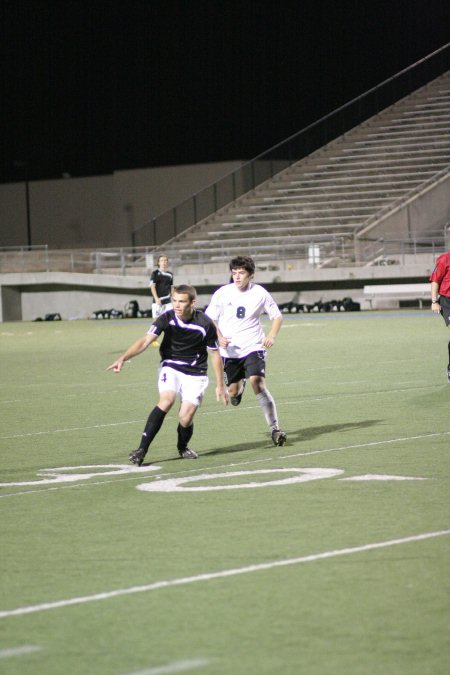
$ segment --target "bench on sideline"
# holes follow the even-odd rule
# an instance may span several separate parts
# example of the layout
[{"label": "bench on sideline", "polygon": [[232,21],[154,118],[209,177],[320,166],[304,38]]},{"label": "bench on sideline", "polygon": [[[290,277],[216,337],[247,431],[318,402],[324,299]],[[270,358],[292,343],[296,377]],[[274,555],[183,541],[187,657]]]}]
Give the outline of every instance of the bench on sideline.
[{"label": "bench on sideline", "polygon": [[372,304],[373,300],[382,299],[390,299],[394,300],[409,299],[414,299],[419,301],[419,305],[422,310],[423,306],[423,300],[427,299],[431,302],[431,292],[429,283],[419,283],[403,284],[398,284],[380,285],[365,285],[363,289],[364,295],[370,303],[370,308],[373,308]]}]

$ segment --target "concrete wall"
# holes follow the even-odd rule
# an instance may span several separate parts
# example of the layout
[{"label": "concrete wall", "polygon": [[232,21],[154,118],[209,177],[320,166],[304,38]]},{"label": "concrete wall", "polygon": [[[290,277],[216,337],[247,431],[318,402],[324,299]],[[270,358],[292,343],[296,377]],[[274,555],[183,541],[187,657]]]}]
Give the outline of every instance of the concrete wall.
[{"label": "concrete wall", "polygon": [[51,248],[86,248],[131,246],[131,232],[140,225],[171,208],[240,166],[242,161],[168,167],[116,172],[110,175],[29,182],[30,228],[32,242],[28,242],[28,232],[25,183],[0,184],[0,247],[36,245],[47,245]]},{"label": "concrete wall", "polygon": [[0,321],[19,321],[23,319],[22,306],[22,294],[20,288],[3,285],[0,288]]},{"label": "concrete wall", "polygon": [[111,292],[70,290],[59,290],[61,291],[27,292],[22,292],[22,321],[32,321],[39,317],[44,319],[46,314],[59,313],[64,320],[89,319],[94,311],[114,309],[124,311],[127,304],[131,300],[137,300],[141,310],[151,310],[150,298],[140,296],[130,291],[124,294]]},{"label": "concrete wall", "polygon": [[[130,300],[137,300],[141,309],[151,309],[151,300],[148,288],[148,276],[123,276],[50,272],[46,273],[17,273],[0,275],[0,321],[33,320],[46,314],[59,313],[63,319],[78,319],[89,318],[93,312],[102,309],[113,309],[122,310]],[[382,283],[426,283],[435,263],[435,258],[430,254],[409,255],[395,265],[389,266],[317,269],[303,261],[290,262],[285,261],[256,270],[255,280],[268,288],[278,303],[291,301],[311,304],[317,301],[340,300],[346,296],[361,304],[362,309],[369,309],[371,305],[363,293],[363,285]],[[208,303],[213,290],[229,280],[229,272],[226,266],[211,265],[204,265],[202,270],[174,270],[176,283],[189,283],[195,286],[199,294],[197,304],[201,307]],[[398,301],[380,300],[374,301],[373,308],[398,307]]]}]

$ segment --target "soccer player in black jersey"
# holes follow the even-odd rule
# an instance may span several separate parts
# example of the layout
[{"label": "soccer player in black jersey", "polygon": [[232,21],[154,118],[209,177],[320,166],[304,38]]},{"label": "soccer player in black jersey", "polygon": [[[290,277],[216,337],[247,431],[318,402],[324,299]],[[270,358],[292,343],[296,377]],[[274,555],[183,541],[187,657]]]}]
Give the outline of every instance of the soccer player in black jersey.
[{"label": "soccer player in black jersey", "polygon": [[168,309],[172,309],[171,300],[171,293],[173,285],[173,274],[169,270],[169,261],[168,257],[164,255],[160,255],[157,260],[157,268],[152,272],[149,285],[151,293],[153,297],[152,312],[153,319],[155,319],[162,313]]},{"label": "soccer player in black jersey", "polygon": [[106,369],[119,373],[126,361],[141,353],[164,332],[164,336],[160,348],[161,360],[158,379],[159,401],[150,413],[137,450],[129,454],[130,461],[138,466],[142,465],[150,444],[160,429],[167,413],[172,408],[178,394],[180,401],[177,447],[180,457],[186,459],[197,459],[197,453],[188,447],[193,431],[193,419],[208,385],[207,367],[209,352],[216,379],[216,396],[218,401],[228,404],[228,395],[223,380],[223,367],[217,344],[217,332],[213,321],[201,311],[195,308],[196,292],[192,286],[180,285],[172,293],[172,309],[162,314],[155,320],[146,334],[129,347],[127,351]]}]

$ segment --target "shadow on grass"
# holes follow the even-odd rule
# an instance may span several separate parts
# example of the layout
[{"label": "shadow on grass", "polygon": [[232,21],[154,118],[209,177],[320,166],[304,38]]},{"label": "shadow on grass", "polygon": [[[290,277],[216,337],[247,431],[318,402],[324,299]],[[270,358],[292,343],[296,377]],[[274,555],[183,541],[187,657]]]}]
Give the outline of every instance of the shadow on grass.
[{"label": "shadow on grass", "polygon": [[[382,420],[365,420],[358,422],[337,424],[303,428],[293,431],[287,430],[288,439],[286,445],[282,446],[283,450],[288,449],[294,444],[305,442],[326,434],[340,433],[373,426],[382,422]],[[270,448],[275,449],[268,433],[264,440],[243,442],[238,441],[232,445],[219,447],[208,451],[201,451],[199,457],[204,457],[258,450],[265,451]],[[141,466],[148,466],[154,463],[158,464],[168,462],[177,461],[180,459],[178,455],[161,459],[159,458],[152,459],[150,446],[149,454],[146,459],[149,459]]]},{"label": "shadow on grass", "polygon": [[[346,423],[330,425],[324,425],[313,427],[303,428],[293,431],[287,429],[287,442],[283,449],[288,448],[294,444],[309,441],[325,434],[339,433],[358,429],[367,428],[379,424],[382,420],[365,420],[357,423]],[[230,446],[220,447],[209,451],[201,452],[201,456],[212,456],[220,454],[228,454],[238,452],[244,452],[248,450],[255,450],[259,449],[264,450],[268,448],[274,448],[269,436],[262,441],[238,442]]]}]

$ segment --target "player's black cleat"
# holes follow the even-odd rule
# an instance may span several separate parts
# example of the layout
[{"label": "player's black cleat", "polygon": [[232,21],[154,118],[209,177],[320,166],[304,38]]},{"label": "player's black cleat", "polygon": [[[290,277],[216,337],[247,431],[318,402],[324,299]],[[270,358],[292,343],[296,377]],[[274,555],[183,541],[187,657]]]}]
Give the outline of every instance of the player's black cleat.
[{"label": "player's black cleat", "polygon": [[282,446],[286,443],[287,437],[286,433],[282,431],[279,429],[274,429],[272,432],[271,437],[272,435],[272,440],[275,446]]},{"label": "player's black cleat", "polygon": [[447,369],[447,377],[450,384],[450,364]]},{"label": "player's black cleat", "polygon": [[241,402],[242,397],[245,389],[246,383],[246,379],[244,379],[243,382],[242,391],[237,395],[233,397],[230,397],[230,401],[231,405],[236,406],[238,406]]},{"label": "player's black cleat", "polygon": [[187,447],[181,450],[178,450],[181,459],[196,459],[198,458],[198,454],[193,450]]},{"label": "player's black cleat", "polygon": [[146,450],[142,448],[138,448],[138,449],[134,451],[129,454],[129,460],[134,464],[138,466],[141,466],[144,460],[147,451]]}]

